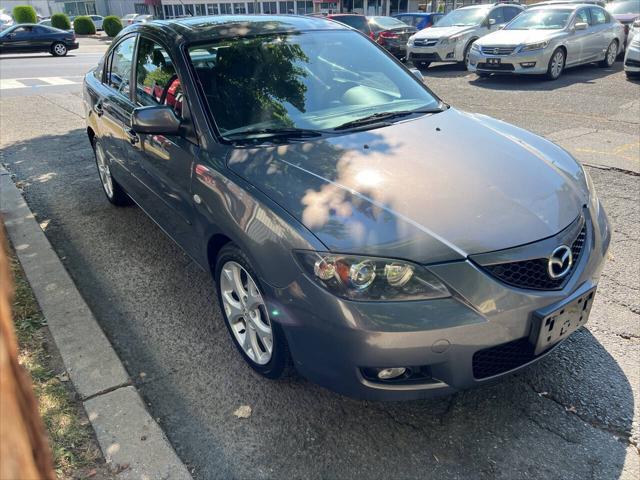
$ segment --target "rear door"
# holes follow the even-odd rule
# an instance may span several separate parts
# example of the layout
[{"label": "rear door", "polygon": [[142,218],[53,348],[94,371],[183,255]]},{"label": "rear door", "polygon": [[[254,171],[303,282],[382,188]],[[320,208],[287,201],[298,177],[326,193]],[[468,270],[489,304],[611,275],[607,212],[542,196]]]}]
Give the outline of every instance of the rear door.
[{"label": "rear door", "polygon": [[131,143],[130,120],[131,114],[135,108],[131,96],[131,84],[134,52],[137,39],[137,35],[133,34],[123,38],[111,51],[105,62],[103,81],[105,85],[102,96],[93,106],[94,111],[100,116],[101,138],[105,152],[110,161],[112,174],[134,198],[139,187],[132,177],[133,172],[129,158],[129,151],[132,147]]},{"label": "rear door", "polygon": [[[592,33],[591,26],[591,19],[588,7],[586,7],[578,10],[575,15],[572,25],[573,29],[566,41],[567,51],[567,55],[566,64],[569,65],[577,64],[583,62],[589,55],[589,38]],[[588,26],[586,30],[576,30],[574,26],[578,23],[586,23]]]},{"label": "rear door", "polygon": [[183,127],[179,135],[138,134],[139,139],[130,152],[136,175],[142,182],[146,190],[141,198],[141,205],[167,233],[192,255],[196,256],[200,253],[189,251],[193,242],[189,241],[193,234],[193,206],[191,194],[191,173],[196,160],[199,148],[183,87],[174,62],[168,53],[169,49],[158,40],[145,35],[140,37],[136,56],[134,102],[136,107],[168,105],[181,120]]},{"label": "rear door", "polygon": [[604,9],[595,6],[590,8],[591,17],[592,21],[593,35],[591,46],[591,53],[594,59],[601,59],[609,44],[612,39],[609,34],[610,30],[610,27],[607,14]]}]

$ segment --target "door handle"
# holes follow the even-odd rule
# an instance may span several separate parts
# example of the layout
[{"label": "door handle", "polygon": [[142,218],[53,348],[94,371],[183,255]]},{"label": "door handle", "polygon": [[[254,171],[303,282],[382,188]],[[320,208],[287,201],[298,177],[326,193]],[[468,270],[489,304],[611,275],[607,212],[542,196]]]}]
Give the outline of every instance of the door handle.
[{"label": "door handle", "polygon": [[125,129],[126,134],[129,139],[130,143],[133,145],[137,144],[140,140],[139,136],[136,132],[129,128]]},{"label": "door handle", "polygon": [[100,117],[103,115],[104,111],[102,106],[100,103],[96,103],[95,105],[94,103],[93,109],[97,116]]}]

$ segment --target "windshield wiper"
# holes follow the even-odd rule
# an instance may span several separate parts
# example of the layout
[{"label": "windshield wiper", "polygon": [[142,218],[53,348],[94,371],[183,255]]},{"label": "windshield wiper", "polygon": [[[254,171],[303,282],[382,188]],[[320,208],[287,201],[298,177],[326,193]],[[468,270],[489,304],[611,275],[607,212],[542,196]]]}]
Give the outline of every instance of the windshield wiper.
[{"label": "windshield wiper", "polygon": [[414,114],[439,113],[446,109],[448,107],[443,104],[443,108],[422,109],[397,111],[393,112],[380,112],[358,119],[346,122],[334,128],[333,130],[343,130],[386,121],[395,118],[407,116]]},{"label": "windshield wiper", "polygon": [[275,138],[289,139],[292,138],[311,138],[320,136],[325,132],[318,130],[306,129],[290,127],[281,127],[277,128],[266,128],[250,129],[225,135],[224,138],[230,140],[245,140]]}]

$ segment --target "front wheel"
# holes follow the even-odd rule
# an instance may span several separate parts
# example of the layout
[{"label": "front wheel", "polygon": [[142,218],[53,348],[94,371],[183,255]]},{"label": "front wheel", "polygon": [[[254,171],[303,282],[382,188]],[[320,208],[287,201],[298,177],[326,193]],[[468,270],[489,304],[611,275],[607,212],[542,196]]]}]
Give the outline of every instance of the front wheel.
[{"label": "front wheel", "polygon": [[605,54],[605,58],[601,61],[599,65],[603,68],[609,68],[614,64],[618,54],[618,46],[617,41],[613,40],[609,45]]},{"label": "front wheel", "polygon": [[112,178],[109,161],[100,141],[96,137],[93,140],[93,146],[96,163],[103,190],[107,198],[113,205],[120,206],[127,206],[132,204],[132,200],[118,183]]},{"label": "front wheel", "polygon": [[57,42],[53,44],[51,48],[51,52],[53,56],[65,56],[68,52],[68,50],[65,44],[61,42]]},{"label": "front wheel", "polygon": [[548,67],[546,75],[547,79],[551,80],[555,80],[559,78],[564,70],[565,62],[565,51],[561,48],[557,48],[553,53],[549,61]]},{"label": "front wheel", "polygon": [[462,65],[463,63],[465,70],[468,70],[469,63],[470,51],[473,42],[472,40],[465,48],[464,53]]},{"label": "front wheel", "polygon": [[220,252],[216,261],[215,278],[218,299],[226,325],[234,343],[246,362],[256,371],[265,377],[273,379],[281,377],[291,364],[289,350],[281,328],[271,320],[256,273],[251,266],[248,257],[234,244],[227,244]]}]

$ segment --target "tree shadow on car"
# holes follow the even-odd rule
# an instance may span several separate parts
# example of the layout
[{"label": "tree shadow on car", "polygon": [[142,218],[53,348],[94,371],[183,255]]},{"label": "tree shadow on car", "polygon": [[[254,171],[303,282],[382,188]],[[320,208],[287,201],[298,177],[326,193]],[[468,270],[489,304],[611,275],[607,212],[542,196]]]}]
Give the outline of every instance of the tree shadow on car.
[{"label": "tree shadow on car", "polygon": [[611,68],[600,68],[597,63],[588,64],[566,69],[558,80],[551,81],[547,80],[543,75],[510,75],[492,74],[491,76],[483,78],[473,74],[469,83],[477,87],[496,90],[529,91],[533,90],[538,91],[550,91],[570,86],[577,83],[591,84],[598,80],[615,74],[623,70],[623,66],[622,62],[616,62]]}]

